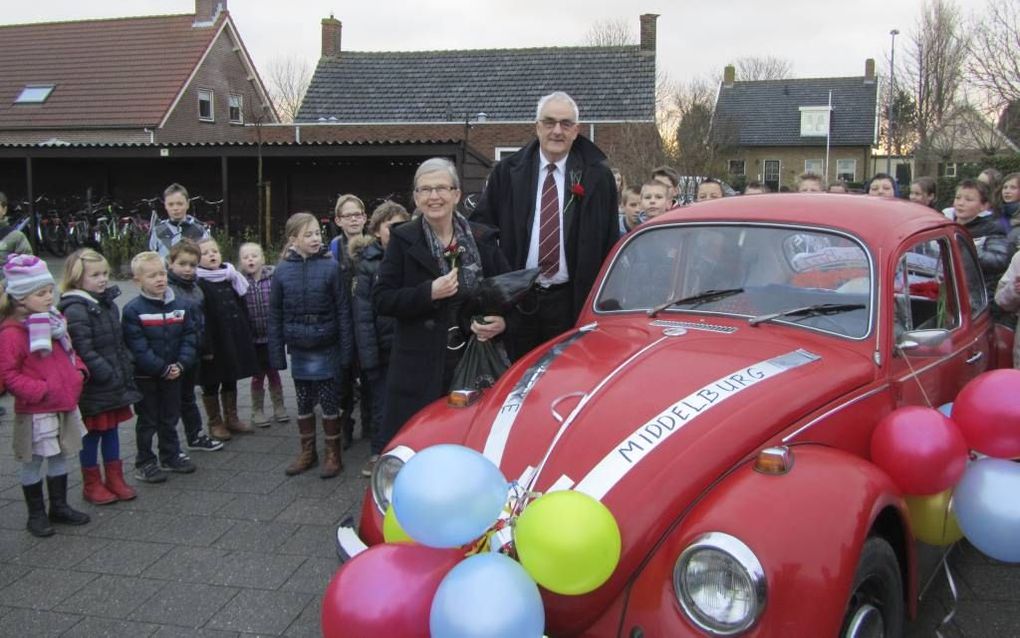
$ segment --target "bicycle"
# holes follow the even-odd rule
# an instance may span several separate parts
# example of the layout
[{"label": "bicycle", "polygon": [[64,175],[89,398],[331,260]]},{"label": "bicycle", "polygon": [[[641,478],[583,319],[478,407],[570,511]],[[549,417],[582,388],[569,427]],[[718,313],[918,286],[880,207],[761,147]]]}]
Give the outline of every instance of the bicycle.
[{"label": "bicycle", "polygon": [[51,209],[44,213],[36,209],[35,216],[36,236],[40,246],[45,248],[52,256],[63,257],[68,254],[70,245],[67,229],[57,210]]}]

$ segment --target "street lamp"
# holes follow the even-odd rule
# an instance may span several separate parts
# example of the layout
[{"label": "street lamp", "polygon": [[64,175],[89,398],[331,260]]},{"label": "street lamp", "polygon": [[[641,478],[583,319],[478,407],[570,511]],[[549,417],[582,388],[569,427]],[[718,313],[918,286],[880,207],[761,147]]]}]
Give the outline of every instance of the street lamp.
[{"label": "street lamp", "polygon": [[889,96],[887,102],[887,162],[886,173],[892,176],[891,167],[891,157],[893,145],[893,126],[892,107],[894,96],[895,66],[894,67],[895,49],[895,38],[900,32],[895,28],[890,31],[891,39],[890,70],[890,75]]}]

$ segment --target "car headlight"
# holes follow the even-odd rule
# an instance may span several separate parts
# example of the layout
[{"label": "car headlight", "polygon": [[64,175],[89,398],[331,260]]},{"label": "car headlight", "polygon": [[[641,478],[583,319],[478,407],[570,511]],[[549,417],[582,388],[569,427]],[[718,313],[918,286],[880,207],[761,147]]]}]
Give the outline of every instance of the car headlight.
[{"label": "car headlight", "polygon": [[751,628],[764,610],[766,599],[766,582],[763,568],[749,547],[737,538],[725,533],[713,532],[701,536],[681,553],[674,568],[673,579],[675,594],[684,612],[696,626],[714,635],[725,636],[735,635]]},{"label": "car headlight", "polygon": [[391,500],[394,482],[398,472],[415,453],[411,448],[404,446],[398,446],[385,454],[381,455],[374,467],[371,478],[371,486],[373,498],[377,508],[381,514],[385,514]]}]

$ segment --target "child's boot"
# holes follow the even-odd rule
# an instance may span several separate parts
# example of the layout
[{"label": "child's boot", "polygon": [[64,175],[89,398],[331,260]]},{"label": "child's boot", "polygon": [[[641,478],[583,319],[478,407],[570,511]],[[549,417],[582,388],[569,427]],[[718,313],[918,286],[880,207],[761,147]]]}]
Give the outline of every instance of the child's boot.
[{"label": "child's boot", "polygon": [[230,440],[232,436],[225,426],[221,413],[219,394],[213,394],[209,395],[203,394],[202,399],[207,416],[207,423],[210,436],[216,439],[223,440]]},{"label": "child's boot", "polygon": [[321,470],[320,477],[324,479],[336,477],[343,468],[341,457],[341,435],[339,421],[335,416],[334,418],[323,418],[324,440],[324,445],[325,451],[323,464]]},{"label": "child's boot", "polygon": [[57,476],[47,476],[46,480],[49,497],[49,518],[51,522],[77,526],[86,524],[90,522],[90,517],[85,513],[75,510],[67,504],[67,474]]},{"label": "child's boot", "polygon": [[43,483],[40,481],[34,484],[22,486],[23,492],[29,514],[26,528],[33,536],[40,537],[52,536],[55,532],[47,516],[43,490]]},{"label": "child's boot", "polygon": [[137,496],[136,491],[125,482],[122,469],[122,460],[105,461],[106,484],[106,488],[121,500],[132,500]]},{"label": "child's boot", "polygon": [[236,392],[225,392],[221,394],[223,409],[223,419],[228,430],[233,433],[250,433],[254,430],[250,425],[240,420],[238,416],[237,405],[237,393]]},{"label": "child's boot", "polygon": [[315,432],[316,416],[314,414],[304,417],[299,417],[297,422],[300,435],[301,450],[298,456],[291,465],[286,468],[285,473],[290,476],[296,475],[302,473],[315,466],[318,462],[315,441],[316,436]]},{"label": "child's boot", "polygon": [[268,427],[270,423],[263,409],[265,396],[265,392],[263,388],[254,388],[251,390],[252,402],[252,424],[257,427]]},{"label": "child's boot", "polygon": [[287,422],[289,419],[284,403],[283,386],[270,386],[269,391],[273,407],[273,417],[278,422]]},{"label": "child's boot", "polygon": [[112,503],[118,500],[118,496],[104,485],[99,467],[98,466],[86,467],[81,468],[83,479],[83,499],[88,502],[98,505],[102,505]]}]

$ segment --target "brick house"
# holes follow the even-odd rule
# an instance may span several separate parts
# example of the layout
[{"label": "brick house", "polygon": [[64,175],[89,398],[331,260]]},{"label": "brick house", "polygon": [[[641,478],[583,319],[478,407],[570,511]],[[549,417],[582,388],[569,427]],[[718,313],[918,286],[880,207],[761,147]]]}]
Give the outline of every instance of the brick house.
[{"label": "brick house", "polygon": [[726,162],[725,167],[732,180],[760,180],[776,191],[784,187],[793,187],[797,176],[805,171],[825,175],[828,181],[843,180],[852,184],[866,180],[873,148],[877,141],[879,94],[873,59],[867,59],[864,76],[750,81],[737,81],[733,65],[725,68],[713,117],[712,142]]},{"label": "brick house", "polygon": [[242,141],[251,138],[244,126],[246,121],[277,122],[277,118],[260,79],[229,14],[226,0],[196,0],[193,14],[0,26],[0,144],[102,144]]},{"label": "brick house", "polygon": [[[610,154],[633,127],[655,128],[656,14],[640,16],[640,45],[622,46],[379,52],[343,51],[341,22],[332,17],[322,20],[322,54],[292,130],[268,130],[271,137],[293,135],[306,139],[365,142],[401,140],[459,140],[463,150],[455,159],[460,166],[469,150],[494,162],[525,145],[534,138],[535,106],[541,96],[560,89],[572,95],[581,109],[581,132]],[[487,166],[462,166],[466,190],[479,190],[487,172]]]}]

